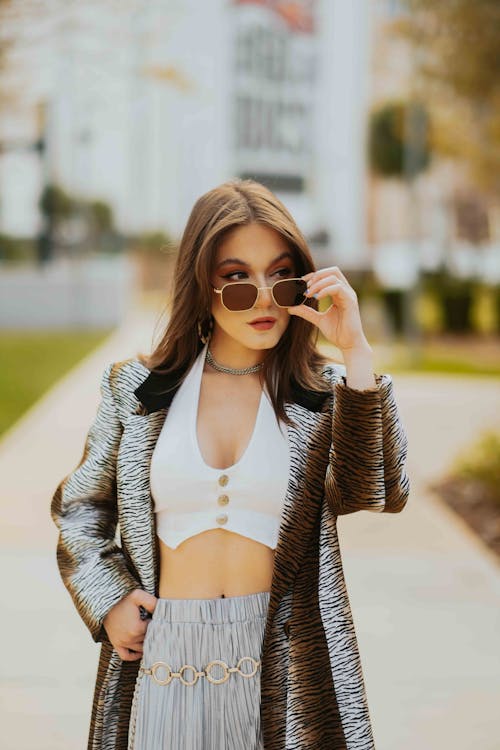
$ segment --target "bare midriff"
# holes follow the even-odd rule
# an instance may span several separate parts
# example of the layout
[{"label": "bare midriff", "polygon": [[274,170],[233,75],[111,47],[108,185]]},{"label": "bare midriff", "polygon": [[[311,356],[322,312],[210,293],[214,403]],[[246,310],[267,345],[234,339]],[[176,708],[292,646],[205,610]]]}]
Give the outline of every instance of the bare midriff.
[{"label": "bare midriff", "polygon": [[210,529],[188,538],[175,549],[167,546],[158,536],[160,556],[159,598],[210,598],[240,596],[259,592],[270,591],[274,562],[275,551],[267,546],[237,533],[222,529]]}]

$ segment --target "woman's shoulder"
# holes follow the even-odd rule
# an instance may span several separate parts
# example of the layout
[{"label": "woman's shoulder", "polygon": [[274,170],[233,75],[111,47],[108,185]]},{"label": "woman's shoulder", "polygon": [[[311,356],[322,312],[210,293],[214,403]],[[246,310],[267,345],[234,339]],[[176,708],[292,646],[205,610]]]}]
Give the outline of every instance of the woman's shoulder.
[{"label": "woman's shoulder", "polygon": [[126,359],[113,362],[108,365],[105,370],[105,377],[107,376],[109,380],[109,386],[119,413],[127,414],[135,411],[138,401],[134,393],[137,388],[148,376],[150,371],[140,360],[137,356]]},{"label": "woman's shoulder", "polygon": [[114,362],[109,365],[111,386],[115,389],[134,389],[149,375],[150,371],[140,360],[137,356]]}]

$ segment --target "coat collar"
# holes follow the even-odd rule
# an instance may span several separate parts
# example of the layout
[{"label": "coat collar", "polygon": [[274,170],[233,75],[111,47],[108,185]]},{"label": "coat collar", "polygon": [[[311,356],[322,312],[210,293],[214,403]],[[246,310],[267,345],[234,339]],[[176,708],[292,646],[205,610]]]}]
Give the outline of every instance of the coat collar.
[{"label": "coat collar", "polygon": [[[169,407],[181,383],[186,371],[185,367],[166,374],[161,374],[151,370],[144,381],[133,392],[142,405],[147,414]],[[310,411],[317,412],[321,411],[325,401],[331,394],[331,389],[319,392],[306,389],[294,382],[292,386],[292,401]]]}]

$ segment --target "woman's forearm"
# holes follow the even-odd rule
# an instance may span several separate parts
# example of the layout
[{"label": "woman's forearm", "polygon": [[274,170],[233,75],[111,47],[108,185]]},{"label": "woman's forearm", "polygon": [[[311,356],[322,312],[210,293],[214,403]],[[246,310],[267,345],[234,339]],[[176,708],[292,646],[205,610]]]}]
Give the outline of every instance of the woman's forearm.
[{"label": "woman's forearm", "polygon": [[346,382],[348,387],[359,390],[369,390],[377,388],[373,370],[373,350],[367,343],[366,345],[343,351],[343,356],[346,369]]}]

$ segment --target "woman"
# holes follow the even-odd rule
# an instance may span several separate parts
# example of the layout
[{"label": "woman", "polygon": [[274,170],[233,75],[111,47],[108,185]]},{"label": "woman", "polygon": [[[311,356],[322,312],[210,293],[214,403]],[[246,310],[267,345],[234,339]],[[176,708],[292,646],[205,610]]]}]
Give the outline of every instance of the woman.
[{"label": "woman", "polygon": [[[265,187],[251,180],[234,180],[209,191],[195,203],[182,238],[175,272],[172,310],[165,333],[151,355],[108,365],[101,381],[102,399],[79,466],[58,485],[50,510],[60,532],[57,555],[62,578],[94,640],[102,644],[94,697],[88,747],[139,750],[162,748],[253,749],[317,748],[368,750],[374,746],[357,642],[343,574],[336,528],[336,516],[357,511],[400,512],[410,492],[405,467],[407,440],[394,397],[391,375],[374,375],[372,350],[362,329],[356,294],[338,266],[316,270],[305,240],[284,205]],[[330,364],[315,348],[318,330],[343,352],[344,365]],[[329,295],[334,303],[320,314],[317,301]],[[114,538],[119,523],[120,543]]]}]

